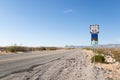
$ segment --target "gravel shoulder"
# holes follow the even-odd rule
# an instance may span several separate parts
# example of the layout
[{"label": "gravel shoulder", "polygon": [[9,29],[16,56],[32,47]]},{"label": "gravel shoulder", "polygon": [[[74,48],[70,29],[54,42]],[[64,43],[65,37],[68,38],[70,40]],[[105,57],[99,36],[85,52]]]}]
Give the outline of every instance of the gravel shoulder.
[{"label": "gravel shoulder", "polygon": [[108,70],[103,68],[103,67],[94,66],[91,62],[90,59],[91,56],[88,52],[84,51],[80,50],[82,49],[77,49],[75,50],[74,50],[73,54],[70,54],[62,58],[52,61],[48,62],[44,64],[35,66],[36,67],[31,67],[31,68],[25,71],[20,72],[16,73],[14,73],[8,76],[1,79],[2,80],[114,80],[112,79],[108,76],[109,71]]}]

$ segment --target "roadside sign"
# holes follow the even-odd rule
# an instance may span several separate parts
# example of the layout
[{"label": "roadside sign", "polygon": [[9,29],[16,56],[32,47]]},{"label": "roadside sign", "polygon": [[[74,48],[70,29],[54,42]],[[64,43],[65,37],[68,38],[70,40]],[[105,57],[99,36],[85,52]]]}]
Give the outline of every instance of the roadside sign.
[{"label": "roadside sign", "polygon": [[99,32],[99,25],[90,25],[90,33],[93,34],[98,34]]},{"label": "roadside sign", "polygon": [[94,41],[92,40],[97,41],[98,41],[98,34],[91,34],[91,41]]},{"label": "roadside sign", "polygon": [[99,42],[94,40],[90,43],[93,45],[97,45],[98,43]]},{"label": "roadside sign", "polygon": [[93,45],[94,49],[94,67],[95,65],[95,59],[96,51],[95,53],[96,45],[98,45],[98,37],[99,29],[99,25],[90,25],[90,29],[91,37],[91,44]]}]

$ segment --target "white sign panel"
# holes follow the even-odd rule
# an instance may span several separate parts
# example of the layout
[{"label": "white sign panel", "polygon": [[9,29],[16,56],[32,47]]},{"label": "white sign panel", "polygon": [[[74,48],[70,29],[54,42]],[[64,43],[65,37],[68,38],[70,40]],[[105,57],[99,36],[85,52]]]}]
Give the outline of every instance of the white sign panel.
[{"label": "white sign panel", "polygon": [[99,32],[99,25],[90,25],[90,33],[93,34],[98,34]]},{"label": "white sign panel", "polygon": [[97,45],[98,43],[99,42],[94,40],[90,43],[92,43],[92,45]]}]

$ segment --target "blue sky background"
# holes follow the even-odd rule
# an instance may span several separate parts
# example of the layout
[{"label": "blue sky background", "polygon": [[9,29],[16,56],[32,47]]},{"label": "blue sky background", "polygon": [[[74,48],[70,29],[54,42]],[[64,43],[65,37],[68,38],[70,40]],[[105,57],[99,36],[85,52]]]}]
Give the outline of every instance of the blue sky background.
[{"label": "blue sky background", "polygon": [[33,46],[55,46],[76,45],[90,45],[91,43],[91,38],[89,30],[89,25],[92,24],[99,24],[100,26],[99,40],[99,44],[120,44],[120,0],[0,0],[0,46],[7,46],[12,45],[16,42],[18,45]]}]

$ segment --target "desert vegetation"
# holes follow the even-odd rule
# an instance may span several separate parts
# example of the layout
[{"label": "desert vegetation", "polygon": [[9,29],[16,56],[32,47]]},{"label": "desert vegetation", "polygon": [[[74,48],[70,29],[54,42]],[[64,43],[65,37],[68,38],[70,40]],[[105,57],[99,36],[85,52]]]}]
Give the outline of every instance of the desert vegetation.
[{"label": "desert vegetation", "polygon": [[18,52],[23,52],[36,51],[41,51],[52,50],[56,50],[61,49],[63,48],[53,47],[32,47],[20,46],[14,45],[14,46],[0,47],[0,51],[2,54],[2,52],[6,53],[13,52],[13,53]]},{"label": "desert vegetation", "polygon": [[[102,54],[98,54],[96,55],[95,56],[95,62],[104,63],[105,63],[105,59],[104,56],[100,55]],[[91,59],[92,63],[94,62],[94,55]]]},{"label": "desert vegetation", "polygon": [[10,47],[6,47],[6,51],[9,52],[25,52],[29,50],[25,47],[21,46],[8,46]]},{"label": "desert vegetation", "polygon": [[[108,55],[114,58],[115,60],[120,62],[120,48],[96,48],[96,53],[99,54]],[[88,50],[92,50],[93,52],[93,48],[82,48]]]}]

